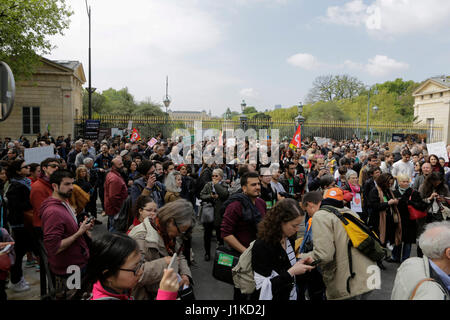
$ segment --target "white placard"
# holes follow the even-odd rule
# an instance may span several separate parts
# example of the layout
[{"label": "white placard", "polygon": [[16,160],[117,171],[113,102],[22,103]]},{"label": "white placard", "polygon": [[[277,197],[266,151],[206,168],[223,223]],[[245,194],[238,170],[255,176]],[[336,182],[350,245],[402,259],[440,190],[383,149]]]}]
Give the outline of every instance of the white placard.
[{"label": "white placard", "polygon": [[123,131],[118,129],[119,128],[111,128],[111,136],[113,137],[117,135],[122,137],[123,135]]},{"label": "white placard", "polygon": [[48,158],[55,158],[54,147],[50,146],[47,147],[27,148],[24,151],[24,157],[26,164],[37,163],[39,164],[44,160]]},{"label": "white placard", "polygon": [[327,142],[330,143],[330,139],[329,138],[315,137],[314,138],[314,139],[317,143],[320,147],[321,146]]},{"label": "white placard", "polygon": [[445,162],[449,162],[449,160],[445,142],[441,141],[442,142],[439,142],[427,144],[427,147],[428,155],[432,155],[433,154],[437,156],[438,158],[441,157],[445,159]]}]

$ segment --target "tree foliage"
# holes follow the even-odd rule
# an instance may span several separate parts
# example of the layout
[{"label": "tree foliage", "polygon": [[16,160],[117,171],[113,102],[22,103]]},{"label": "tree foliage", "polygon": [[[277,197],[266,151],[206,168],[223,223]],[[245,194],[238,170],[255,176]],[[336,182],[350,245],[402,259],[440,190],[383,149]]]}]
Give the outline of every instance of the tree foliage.
[{"label": "tree foliage", "polygon": [[[110,88],[100,93],[94,92],[92,96],[92,107],[93,113],[104,114],[128,114],[152,116],[163,116],[165,112],[161,111],[162,105],[153,102],[149,99],[141,102],[136,102],[133,95],[125,88],[118,90]],[[88,112],[88,92],[83,92],[83,111],[86,115]]]},{"label": "tree foliage", "polygon": [[243,113],[247,115],[249,114],[258,113],[258,112],[255,107],[251,106],[246,107],[243,111]]},{"label": "tree foliage", "polygon": [[350,99],[355,97],[359,95],[364,89],[364,85],[361,81],[354,77],[347,75],[324,75],[316,78],[313,82],[313,86],[308,93],[306,99],[308,103],[314,103],[320,101],[334,101],[344,99]]},{"label": "tree foliage", "polygon": [[39,64],[39,55],[49,54],[54,47],[51,43],[48,37],[58,34],[62,35],[64,30],[68,28],[70,22],[69,18],[73,13],[63,0],[0,0],[0,60],[4,61],[9,64],[17,80],[29,78]]}]

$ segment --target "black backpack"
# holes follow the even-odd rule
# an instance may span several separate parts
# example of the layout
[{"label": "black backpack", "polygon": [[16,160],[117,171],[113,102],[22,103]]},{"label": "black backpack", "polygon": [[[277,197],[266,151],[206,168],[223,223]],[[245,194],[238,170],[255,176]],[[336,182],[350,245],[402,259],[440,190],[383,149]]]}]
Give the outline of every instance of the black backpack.
[{"label": "black backpack", "polygon": [[[113,227],[116,231],[126,233],[131,225],[132,225],[134,219],[132,210],[133,208],[133,203],[131,195],[128,195],[128,196],[123,203],[120,210],[118,214],[118,218],[114,219],[113,226]],[[135,184],[140,188],[142,187],[138,184]]]}]

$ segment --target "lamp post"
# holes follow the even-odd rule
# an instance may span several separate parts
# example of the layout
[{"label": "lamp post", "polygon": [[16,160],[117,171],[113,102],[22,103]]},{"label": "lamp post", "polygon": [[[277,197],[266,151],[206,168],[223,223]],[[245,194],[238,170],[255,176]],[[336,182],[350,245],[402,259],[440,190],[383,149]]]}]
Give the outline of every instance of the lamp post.
[{"label": "lamp post", "polygon": [[[374,107],[372,108],[375,115],[377,113],[379,109],[378,106],[374,105],[376,106],[372,106]],[[370,128],[371,134],[371,140],[373,140],[373,132],[372,128]]]},{"label": "lamp post", "polygon": [[242,100],[241,106],[242,114],[240,117],[241,126],[244,132],[245,131],[246,131],[247,126],[247,122],[248,118],[247,117],[244,113],[246,106],[245,100]]},{"label": "lamp post", "polygon": [[[299,126],[302,126],[305,121],[305,119],[302,115],[303,111],[303,107],[302,102],[300,102],[297,108],[298,108],[298,115],[295,119],[297,124],[297,128]],[[300,132],[300,142],[301,140],[301,130]]]},{"label": "lamp post", "polygon": [[89,63],[88,61],[89,67],[88,65],[89,72],[89,76],[88,101],[88,115],[90,120],[92,117],[92,95],[93,91],[91,85],[91,6],[88,6],[87,1],[88,0],[85,0],[88,18],[89,18],[89,44],[88,55]]},{"label": "lamp post", "polygon": [[[368,140],[369,134],[369,126],[370,108],[370,95],[372,88],[373,87],[369,87],[368,92],[368,99],[367,116],[366,133],[366,140]],[[374,91],[375,96],[377,93],[378,95],[378,91],[376,88]]]}]

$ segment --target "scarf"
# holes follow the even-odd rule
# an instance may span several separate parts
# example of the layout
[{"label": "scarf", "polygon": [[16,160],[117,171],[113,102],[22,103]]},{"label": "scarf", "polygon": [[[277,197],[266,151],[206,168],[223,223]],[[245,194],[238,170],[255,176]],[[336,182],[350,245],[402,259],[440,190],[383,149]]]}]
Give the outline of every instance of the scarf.
[{"label": "scarf", "polygon": [[154,220],[150,219],[148,219],[152,226],[158,233],[162,238],[166,249],[169,255],[172,256],[175,252],[175,250],[176,240],[169,237],[166,231],[162,230],[159,219],[157,216]]},{"label": "scarf", "polygon": [[409,187],[405,188],[401,188],[399,185],[398,190],[402,196],[406,191],[407,189],[408,191]]},{"label": "scarf", "polygon": [[19,179],[12,178],[11,181],[12,182],[17,182],[24,185],[25,186],[30,190],[31,190],[31,180],[27,178],[23,178]]},{"label": "scarf", "polygon": [[360,186],[358,185],[353,185],[350,183],[348,183],[349,186],[353,194],[355,195],[355,194],[360,192]]}]

